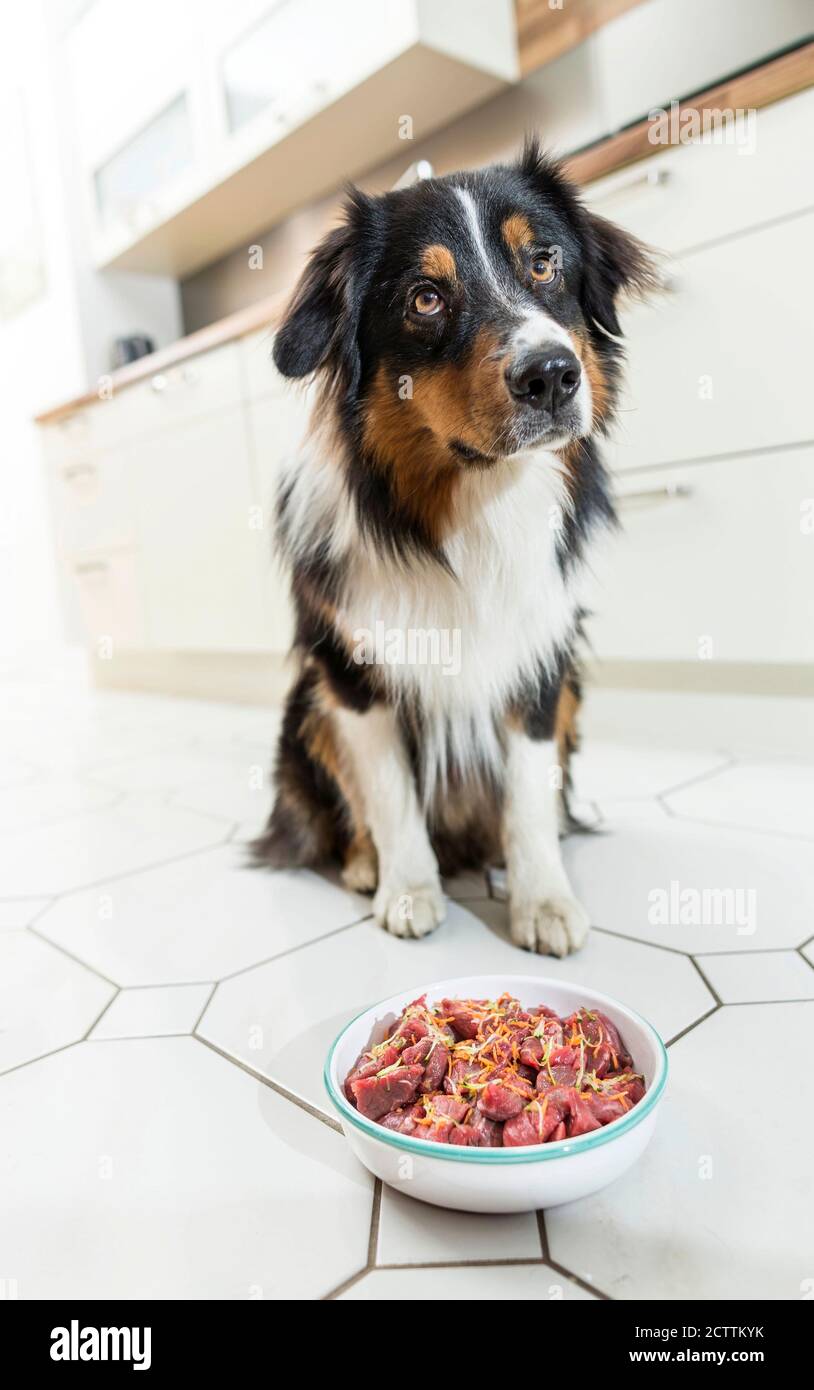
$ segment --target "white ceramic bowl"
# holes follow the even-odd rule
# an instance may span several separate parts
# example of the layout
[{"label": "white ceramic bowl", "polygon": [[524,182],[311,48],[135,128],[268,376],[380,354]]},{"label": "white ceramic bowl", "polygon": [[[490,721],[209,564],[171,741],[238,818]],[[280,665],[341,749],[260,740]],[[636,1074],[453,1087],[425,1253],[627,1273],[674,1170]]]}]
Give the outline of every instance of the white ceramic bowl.
[{"label": "white ceramic bowl", "polygon": [[[588,987],[542,976],[468,976],[429,984],[424,991],[413,988],[369,1008],[348,1024],[335,1040],[325,1065],[325,1084],[353,1152],[372,1173],[405,1194],[434,1205],[479,1212],[505,1213],[549,1207],[572,1201],[603,1188],[627,1170],[643,1152],[652,1135],[668,1072],[667,1054],[660,1036],[645,1019],[614,999]],[[360,1115],[344,1096],[343,1082],[362,1051],[387,1036],[406,1005],[425,992],[430,1007],[442,998],[494,998],[506,990],[524,1005],[546,1003],[562,1017],[581,1005],[599,1009],[614,1022],[646,1083],[646,1095],[628,1113],[603,1128],[573,1139],[516,1148],[472,1148],[444,1145],[390,1131]]]}]

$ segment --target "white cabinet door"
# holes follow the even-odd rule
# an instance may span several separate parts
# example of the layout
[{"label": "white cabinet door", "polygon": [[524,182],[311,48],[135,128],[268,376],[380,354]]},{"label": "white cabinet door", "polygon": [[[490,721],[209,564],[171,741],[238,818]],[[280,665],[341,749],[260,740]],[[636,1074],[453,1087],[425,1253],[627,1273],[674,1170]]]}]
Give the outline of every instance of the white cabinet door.
[{"label": "white cabinet door", "polygon": [[271,647],[276,651],[286,651],[290,645],[293,634],[293,617],[288,578],[277,551],[274,533],[275,501],[282,463],[301,447],[311,402],[309,394],[295,389],[283,389],[278,394],[251,401],[249,415],[254,467],[255,493],[263,523],[265,542],[264,591]]},{"label": "white cabinet door", "polygon": [[208,651],[265,649],[268,645],[263,596],[262,533],[252,526],[254,500],[243,406],[237,405],[136,443],[132,451],[133,484],[137,515],[137,531],[142,559],[148,645],[164,649]]},{"label": "white cabinet door", "polygon": [[[680,470],[656,469],[624,478],[618,508],[623,528],[602,558],[596,587],[589,597],[589,638],[600,658],[648,661],[814,662],[812,599],[814,592],[814,447],[686,467]],[[682,496],[675,485],[688,489]]]},{"label": "white cabinet door", "polygon": [[813,212],[706,249],[679,261],[677,287],[671,296],[628,313],[625,323],[629,354],[628,380],[613,443],[605,451],[611,466],[622,469],[766,449],[814,439],[814,398],[811,391],[810,342],[813,305],[810,286],[801,279],[800,267],[809,263],[814,237]]}]

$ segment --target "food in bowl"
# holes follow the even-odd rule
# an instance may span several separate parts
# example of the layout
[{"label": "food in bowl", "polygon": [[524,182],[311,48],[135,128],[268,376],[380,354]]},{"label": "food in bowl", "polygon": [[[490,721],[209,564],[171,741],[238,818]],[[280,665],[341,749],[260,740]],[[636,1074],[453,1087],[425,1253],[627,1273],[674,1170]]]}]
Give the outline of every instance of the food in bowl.
[{"label": "food in bowl", "polygon": [[387,1037],[362,1053],[344,1080],[346,1100],[365,1118],[399,1134],[462,1147],[495,1148],[545,1144],[590,1133],[625,1115],[645,1094],[644,1076],[637,1072],[617,1026],[600,1010],[580,1005],[562,1016],[545,1004],[524,1005],[506,991],[495,998],[443,998],[430,1007],[425,994],[408,1004]]}]

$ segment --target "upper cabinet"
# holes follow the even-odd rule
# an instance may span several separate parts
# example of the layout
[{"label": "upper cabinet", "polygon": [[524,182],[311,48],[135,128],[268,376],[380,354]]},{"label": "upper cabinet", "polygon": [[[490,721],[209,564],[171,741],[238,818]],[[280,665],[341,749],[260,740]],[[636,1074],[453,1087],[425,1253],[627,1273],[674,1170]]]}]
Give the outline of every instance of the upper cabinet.
[{"label": "upper cabinet", "polygon": [[406,166],[419,155],[417,142],[516,79],[518,66],[513,0],[315,0],[201,0],[192,26],[186,0],[95,0],[66,38],[78,143],[85,180],[90,234],[97,264],[183,277],[253,237],[300,205],[336,188],[339,182],[402,152]]}]

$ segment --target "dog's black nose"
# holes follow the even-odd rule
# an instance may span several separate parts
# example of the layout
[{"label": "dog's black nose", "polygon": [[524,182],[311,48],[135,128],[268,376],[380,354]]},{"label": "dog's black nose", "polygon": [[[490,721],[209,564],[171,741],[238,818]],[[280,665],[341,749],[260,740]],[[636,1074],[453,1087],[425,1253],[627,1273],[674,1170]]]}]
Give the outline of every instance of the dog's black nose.
[{"label": "dog's black nose", "polygon": [[507,384],[512,395],[518,402],[539,409],[547,409],[553,413],[577,391],[581,377],[580,363],[574,353],[559,344],[551,348],[525,355],[514,363],[506,371]]}]

